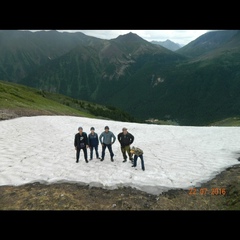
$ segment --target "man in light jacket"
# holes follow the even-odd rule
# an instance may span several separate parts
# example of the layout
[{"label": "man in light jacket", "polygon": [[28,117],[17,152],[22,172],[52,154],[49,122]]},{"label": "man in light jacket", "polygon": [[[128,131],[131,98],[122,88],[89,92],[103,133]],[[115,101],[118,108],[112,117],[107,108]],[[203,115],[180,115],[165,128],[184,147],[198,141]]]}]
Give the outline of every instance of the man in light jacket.
[{"label": "man in light jacket", "polygon": [[115,134],[114,136],[113,132],[109,131],[109,127],[107,126],[105,126],[105,131],[102,132],[99,137],[99,140],[102,146],[102,152],[101,161],[103,161],[104,160],[106,147],[108,148],[110,155],[112,163],[114,160],[113,158],[114,154],[112,150],[112,143],[113,145],[116,139]]}]

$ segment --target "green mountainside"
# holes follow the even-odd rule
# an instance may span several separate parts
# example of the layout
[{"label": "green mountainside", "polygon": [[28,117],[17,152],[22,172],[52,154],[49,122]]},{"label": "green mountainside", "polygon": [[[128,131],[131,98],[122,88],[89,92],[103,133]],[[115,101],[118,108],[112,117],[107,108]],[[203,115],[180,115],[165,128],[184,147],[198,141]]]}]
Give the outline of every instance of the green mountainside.
[{"label": "green mountainside", "polygon": [[153,118],[157,122],[170,122],[180,125],[207,125],[230,118],[238,118],[240,114],[240,56],[240,30],[210,31],[176,51],[172,51],[156,44],[151,43],[132,33],[121,35],[114,39],[104,40],[87,36],[81,33],[60,33],[56,31],[43,32],[15,31],[0,31],[0,80],[18,83],[35,88],[42,92],[46,92],[58,94],[81,101],[85,101],[106,106],[112,106],[118,109],[122,109],[140,121],[148,121]]},{"label": "green mountainside", "polygon": [[4,115],[11,113],[14,113],[13,117],[16,115],[20,116],[43,115],[62,115],[77,116],[93,118],[106,119],[116,120],[130,122],[141,122],[131,116],[127,113],[117,108],[110,106],[105,106],[96,104],[82,100],[73,99],[64,95],[42,91],[22,85],[14,83],[10,83],[5,81],[0,81],[0,120],[4,119]]},{"label": "green mountainside", "polygon": [[[175,52],[183,55],[187,57],[194,58],[201,57],[205,55],[214,56],[214,51],[217,51],[223,49],[225,44],[228,44],[232,39],[236,39],[236,34],[239,34],[239,30],[223,30],[219,31],[210,31],[197,38],[197,39],[193,41],[181,48],[177,50]],[[232,44],[228,45],[231,49],[232,45]],[[239,47],[239,43],[238,41],[238,45]]]}]

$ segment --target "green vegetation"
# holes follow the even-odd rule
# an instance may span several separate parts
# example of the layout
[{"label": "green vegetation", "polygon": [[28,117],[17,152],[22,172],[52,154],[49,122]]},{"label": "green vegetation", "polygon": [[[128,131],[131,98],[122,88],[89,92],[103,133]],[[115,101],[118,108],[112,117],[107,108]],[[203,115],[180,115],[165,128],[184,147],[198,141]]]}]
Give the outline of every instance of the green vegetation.
[{"label": "green vegetation", "polygon": [[59,103],[53,100],[47,98],[39,91],[35,89],[24,86],[17,84],[1,81],[0,82],[0,109],[3,110],[7,109],[10,110],[28,110],[39,111],[44,113],[66,115],[72,115],[90,117],[94,116],[86,112],[82,112],[75,109]]},{"label": "green vegetation", "polygon": [[210,126],[240,126],[240,117],[235,117],[231,118],[227,118],[220,121],[215,122],[210,124]]},{"label": "green vegetation", "polygon": [[64,115],[79,116],[93,118],[100,118],[116,120],[133,122],[138,120],[121,110],[114,107],[108,107],[85,101],[78,100],[59,94],[51,93],[39,90],[18,84],[0,81],[0,111],[7,110],[21,112],[27,112],[31,115],[39,114],[50,115]]},{"label": "green vegetation", "polygon": [[[79,116],[92,118],[107,119],[129,122],[145,122],[149,124],[166,125],[180,125],[176,122],[171,120],[157,119],[152,118],[145,121],[140,120],[135,118],[129,114],[122,110],[112,106],[106,106],[82,100],[78,100],[64,95],[42,91],[22,85],[8,82],[4,81],[0,81],[0,111],[7,110],[25,114],[26,112],[30,115],[62,115]],[[222,120],[212,122],[205,125],[212,126],[240,126],[240,117],[233,117],[229,118],[226,118]]]},{"label": "green vegetation", "polygon": [[[63,34],[55,31],[32,33],[25,31],[0,31],[0,79],[25,85],[39,90],[38,95],[46,98],[35,104],[35,108],[39,108],[45,111],[58,112],[56,104],[52,109],[46,101],[51,99],[61,104],[61,112],[63,108],[67,111],[77,111],[72,114],[79,114],[79,111],[97,117],[125,121],[138,121],[134,118],[140,119],[143,123],[146,119],[159,119],[158,124],[172,124],[194,126],[206,126],[224,119],[238,117],[240,116],[240,44],[240,30],[216,31],[207,33],[175,52],[169,50],[161,46],[149,43],[135,34],[130,33],[111,40],[98,39],[81,34]],[[3,102],[3,106],[7,104],[14,104],[14,108],[19,107],[28,107],[36,101],[33,97],[20,101],[20,94],[16,90],[11,93],[12,103]],[[48,106],[48,110],[44,106],[44,102]],[[110,104],[115,107],[105,107]],[[58,94],[70,97],[64,97]]]}]

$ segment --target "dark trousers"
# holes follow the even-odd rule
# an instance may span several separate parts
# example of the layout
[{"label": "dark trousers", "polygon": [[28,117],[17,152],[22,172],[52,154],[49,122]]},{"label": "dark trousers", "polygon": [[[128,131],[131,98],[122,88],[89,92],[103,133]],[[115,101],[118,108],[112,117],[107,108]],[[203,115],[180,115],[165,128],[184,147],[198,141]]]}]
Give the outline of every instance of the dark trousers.
[{"label": "dark trousers", "polygon": [[96,157],[97,158],[99,158],[98,147],[99,146],[94,146],[90,147],[90,159],[94,158],[93,157],[93,152],[95,149]]},{"label": "dark trousers", "polygon": [[137,156],[138,155],[134,155],[134,161],[133,166],[136,167],[137,166],[137,162],[138,156],[141,160],[141,164],[142,170],[145,170],[144,162],[142,153],[141,155]]},{"label": "dark trousers", "polygon": [[76,161],[79,161],[80,155],[80,151],[83,150],[84,154],[84,159],[87,160],[87,151],[86,147],[84,148],[77,148],[76,153]]},{"label": "dark trousers", "polygon": [[103,144],[102,147],[102,159],[104,159],[105,155],[106,146],[108,149],[111,157],[112,159],[114,155],[112,149],[112,145],[110,144]]}]

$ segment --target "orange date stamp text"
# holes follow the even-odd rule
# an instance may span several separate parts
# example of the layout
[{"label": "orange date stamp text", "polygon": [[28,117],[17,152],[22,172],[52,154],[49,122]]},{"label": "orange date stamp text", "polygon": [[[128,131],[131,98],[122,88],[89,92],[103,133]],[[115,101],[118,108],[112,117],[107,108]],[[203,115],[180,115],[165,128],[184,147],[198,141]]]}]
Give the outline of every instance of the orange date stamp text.
[{"label": "orange date stamp text", "polygon": [[200,194],[201,195],[225,195],[226,193],[226,189],[224,188],[216,188],[218,187],[214,188],[190,188],[188,192],[189,195],[194,195],[192,196]]}]

